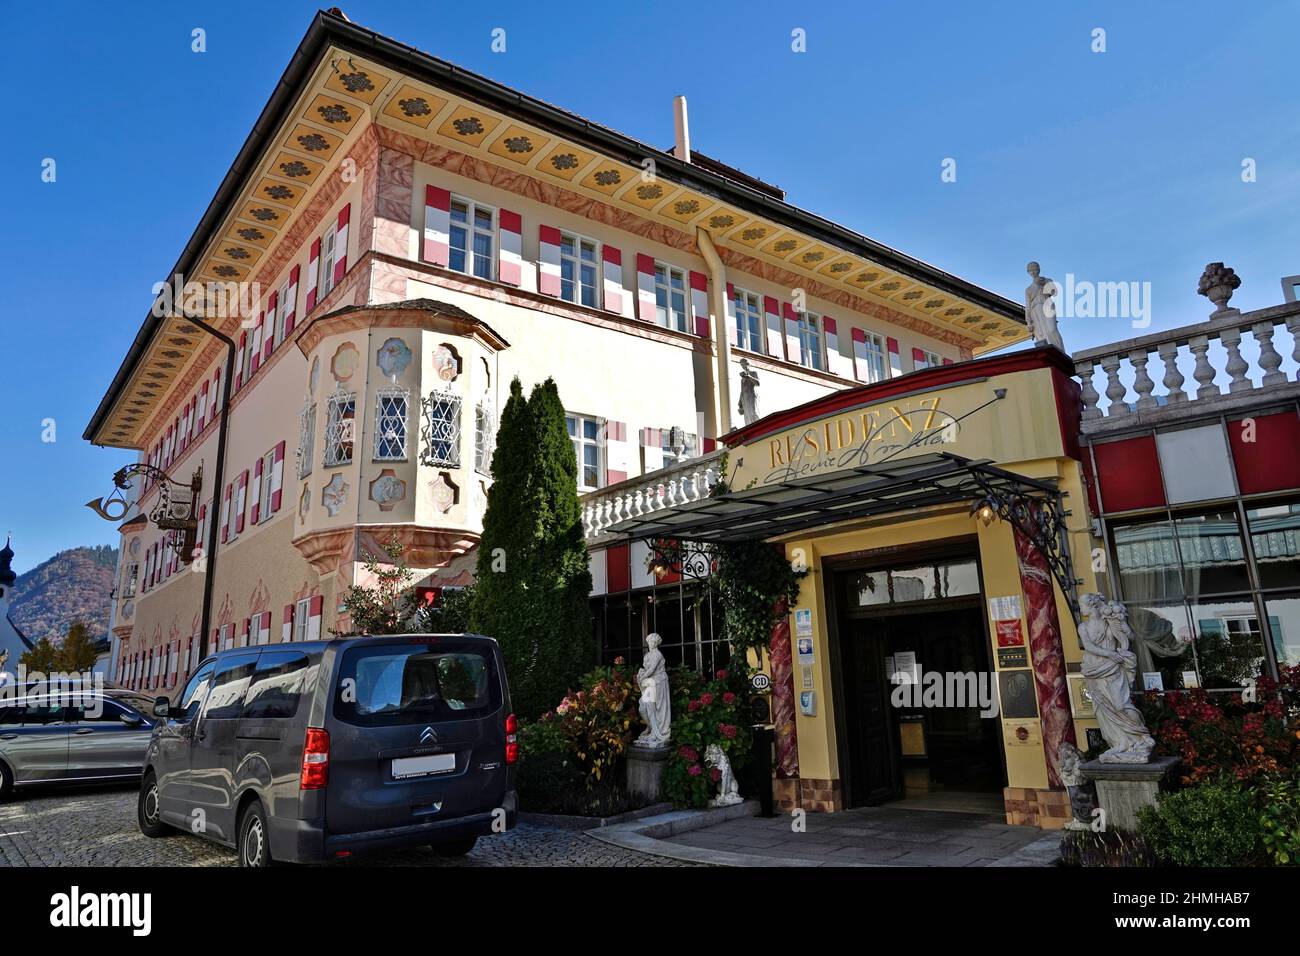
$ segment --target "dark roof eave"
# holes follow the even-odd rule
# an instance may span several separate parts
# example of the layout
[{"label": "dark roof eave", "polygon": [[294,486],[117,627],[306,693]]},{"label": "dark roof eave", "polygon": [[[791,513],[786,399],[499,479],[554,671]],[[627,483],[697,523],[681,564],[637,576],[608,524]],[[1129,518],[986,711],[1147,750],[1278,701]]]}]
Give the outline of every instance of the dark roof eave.
[{"label": "dark roof eave", "polygon": [[[227,212],[227,208],[280,124],[306,76],[314,69],[318,56],[333,40],[395,70],[409,72],[423,71],[433,84],[556,132],[636,167],[648,154],[671,181],[790,225],[819,240],[859,254],[1023,325],[1023,308],[1008,299],[806,211],[597,124],[379,34],[327,11],[319,11],[182,253],[164,281],[176,273],[187,274]],[[82,436],[92,442],[161,321],[153,312],[152,306],[120,367]]]}]

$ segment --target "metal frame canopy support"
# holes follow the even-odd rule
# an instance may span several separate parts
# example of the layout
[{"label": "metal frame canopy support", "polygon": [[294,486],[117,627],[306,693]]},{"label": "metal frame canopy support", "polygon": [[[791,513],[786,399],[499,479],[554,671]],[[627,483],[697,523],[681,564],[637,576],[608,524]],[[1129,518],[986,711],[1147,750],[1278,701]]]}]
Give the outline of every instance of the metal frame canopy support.
[{"label": "metal frame canopy support", "polygon": [[672,549],[687,555],[702,553],[707,545],[768,539],[835,523],[958,503],[970,506],[972,514],[997,515],[1028,537],[1044,556],[1077,619],[1077,591],[1065,522],[1064,495],[1054,483],[1022,476],[993,465],[989,460],[973,460],[949,453],[932,453],[875,465],[852,467],[828,474],[771,483],[724,493],[672,508],[630,517],[607,529],[609,534],[648,541],[656,561],[665,560],[671,568]]}]

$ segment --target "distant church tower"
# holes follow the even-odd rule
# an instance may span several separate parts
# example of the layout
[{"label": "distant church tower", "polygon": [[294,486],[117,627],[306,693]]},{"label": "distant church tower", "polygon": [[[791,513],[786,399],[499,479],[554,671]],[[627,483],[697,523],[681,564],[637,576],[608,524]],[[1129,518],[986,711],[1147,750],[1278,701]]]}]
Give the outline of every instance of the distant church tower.
[{"label": "distant church tower", "polygon": [[10,538],[3,549],[0,549],[0,683],[7,683],[15,679],[21,656],[34,646],[9,617],[9,606],[11,595],[17,576],[11,567],[14,555]]}]

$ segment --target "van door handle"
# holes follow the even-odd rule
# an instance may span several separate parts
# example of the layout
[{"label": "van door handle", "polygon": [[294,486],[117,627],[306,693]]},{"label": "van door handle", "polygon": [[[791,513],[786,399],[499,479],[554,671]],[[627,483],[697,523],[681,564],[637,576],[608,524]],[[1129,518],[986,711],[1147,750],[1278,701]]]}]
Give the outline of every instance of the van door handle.
[{"label": "van door handle", "polygon": [[6,733],[0,736],[0,740],[9,740],[16,739],[19,735],[15,733]]},{"label": "van door handle", "polygon": [[94,732],[94,728],[79,728],[73,732],[77,735],[85,735],[90,734]]}]

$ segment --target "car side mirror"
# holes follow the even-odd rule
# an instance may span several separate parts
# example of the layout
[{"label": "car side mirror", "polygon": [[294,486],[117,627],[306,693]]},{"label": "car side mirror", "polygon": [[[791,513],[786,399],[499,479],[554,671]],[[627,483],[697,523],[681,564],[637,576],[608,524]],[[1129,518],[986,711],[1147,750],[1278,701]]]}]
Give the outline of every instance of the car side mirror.
[{"label": "car side mirror", "polygon": [[167,697],[156,697],[154,704],[154,716],[161,718],[167,718],[169,715],[169,708],[170,702]]}]

